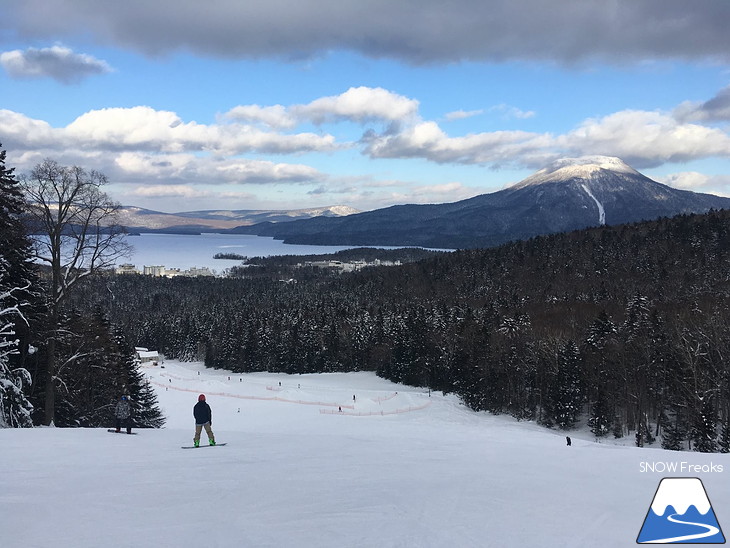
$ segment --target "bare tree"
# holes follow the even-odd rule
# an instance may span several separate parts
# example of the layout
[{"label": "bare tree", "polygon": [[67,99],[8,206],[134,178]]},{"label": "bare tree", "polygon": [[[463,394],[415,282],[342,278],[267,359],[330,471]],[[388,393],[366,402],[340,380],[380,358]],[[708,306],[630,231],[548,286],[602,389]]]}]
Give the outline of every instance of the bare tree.
[{"label": "bare tree", "polygon": [[33,169],[29,176],[24,177],[21,181],[29,207],[30,229],[35,259],[51,267],[48,285],[49,327],[50,332],[47,342],[47,356],[45,378],[45,424],[51,424],[54,418],[57,381],[57,366],[56,345],[58,340],[61,309],[70,289],[85,277],[112,266],[122,257],[129,256],[131,248],[127,243],[125,231],[117,222],[119,207],[100,188],[108,182],[106,176],[96,171],[87,171],[78,166],[66,167],[47,159]]}]

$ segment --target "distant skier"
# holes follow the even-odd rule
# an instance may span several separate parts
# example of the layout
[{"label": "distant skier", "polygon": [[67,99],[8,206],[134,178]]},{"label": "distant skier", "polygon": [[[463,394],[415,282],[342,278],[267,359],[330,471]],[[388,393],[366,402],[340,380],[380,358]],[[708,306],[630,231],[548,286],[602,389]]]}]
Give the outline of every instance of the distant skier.
[{"label": "distant skier", "polygon": [[566,436],[566,440],[567,446],[571,446],[572,442],[571,443],[571,438],[568,436]]},{"label": "distant skier", "polygon": [[122,395],[116,405],[115,410],[115,420],[116,432],[120,433],[122,426],[125,426],[127,434],[131,434],[131,405],[126,395]]},{"label": "distant skier", "polygon": [[208,436],[210,445],[213,446],[216,444],[213,432],[211,427],[212,423],[212,414],[210,406],[206,402],[206,398],[204,394],[200,394],[198,398],[198,403],[194,406],[193,413],[196,422],[195,431],[195,435],[193,441],[195,447],[199,447],[201,432],[204,427]]}]

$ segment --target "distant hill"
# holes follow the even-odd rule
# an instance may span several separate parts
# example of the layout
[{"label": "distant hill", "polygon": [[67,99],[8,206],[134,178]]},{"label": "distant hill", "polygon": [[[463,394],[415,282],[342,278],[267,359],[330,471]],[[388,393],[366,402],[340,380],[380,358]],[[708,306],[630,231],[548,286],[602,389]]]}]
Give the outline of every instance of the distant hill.
[{"label": "distant hill", "polygon": [[320,216],[327,217],[333,217],[354,214],[360,211],[347,206],[338,205],[318,208],[312,208],[292,210],[210,210],[167,213],[131,206],[122,206],[120,224],[126,227],[131,233],[149,232],[180,233],[219,232],[238,227],[264,222],[280,223]]},{"label": "distant hill", "polygon": [[264,223],[236,228],[231,232],[270,236],[295,244],[419,246],[441,248],[464,248],[491,247],[510,241],[601,225],[634,222],[689,213],[702,213],[712,209],[730,209],[730,198],[675,189],[646,177],[617,158],[601,156],[588,156],[557,161],[524,180],[504,190],[456,202],[436,205],[402,205],[335,218],[315,218],[282,224]]}]

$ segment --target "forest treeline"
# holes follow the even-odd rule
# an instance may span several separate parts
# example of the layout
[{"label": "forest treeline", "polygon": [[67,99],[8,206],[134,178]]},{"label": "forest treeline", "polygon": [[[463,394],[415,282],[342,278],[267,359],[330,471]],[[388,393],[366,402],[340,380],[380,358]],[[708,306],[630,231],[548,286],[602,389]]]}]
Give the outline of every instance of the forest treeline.
[{"label": "forest treeline", "polygon": [[156,349],[170,358],[204,361],[207,366],[240,372],[271,371],[294,373],[369,370],[394,381],[458,394],[468,406],[568,430],[586,421],[595,436],[632,436],[638,445],[660,443],[664,448],[728,452],[730,441],[730,211],[712,211],[703,215],[688,215],[631,225],[597,228],[515,242],[491,249],[455,251],[396,267],[374,267],[343,275],[303,269],[298,284],[282,283],[280,269],[253,276],[248,268],[235,271],[239,277],[209,279],[103,275],[89,280],[68,304],[77,311],[99,310],[136,344]]}]

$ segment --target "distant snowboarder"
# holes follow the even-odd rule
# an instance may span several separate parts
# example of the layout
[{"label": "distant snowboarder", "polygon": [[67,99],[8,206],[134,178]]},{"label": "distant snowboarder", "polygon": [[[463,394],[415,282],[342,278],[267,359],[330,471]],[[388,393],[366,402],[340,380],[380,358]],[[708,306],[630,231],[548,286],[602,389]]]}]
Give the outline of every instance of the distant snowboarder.
[{"label": "distant snowboarder", "polygon": [[193,441],[195,447],[199,447],[201,432],[204,427],[209,439],[209,445],[213,446],[216,445],[214,435],[211,428],[212,422],[212,414],[210,406],[206,402],[206,398],[204,394],[200,394],[198,398],[198,403],[194,406],[193,413],[196,422],[195,431],[195,435]]},{"label": "distant snowboarder", "polygon": [[116,432],[120,433],[122,425],[126,428],[126,433],[131,435],[131,405],[126,395],[122,395],[116,405],[115,410],[115,422]]},{"label": "distant snowboarder", "polygon": [[571,446],[571,438],[568,436],[566,436],[566,438],[567,446]]}]

